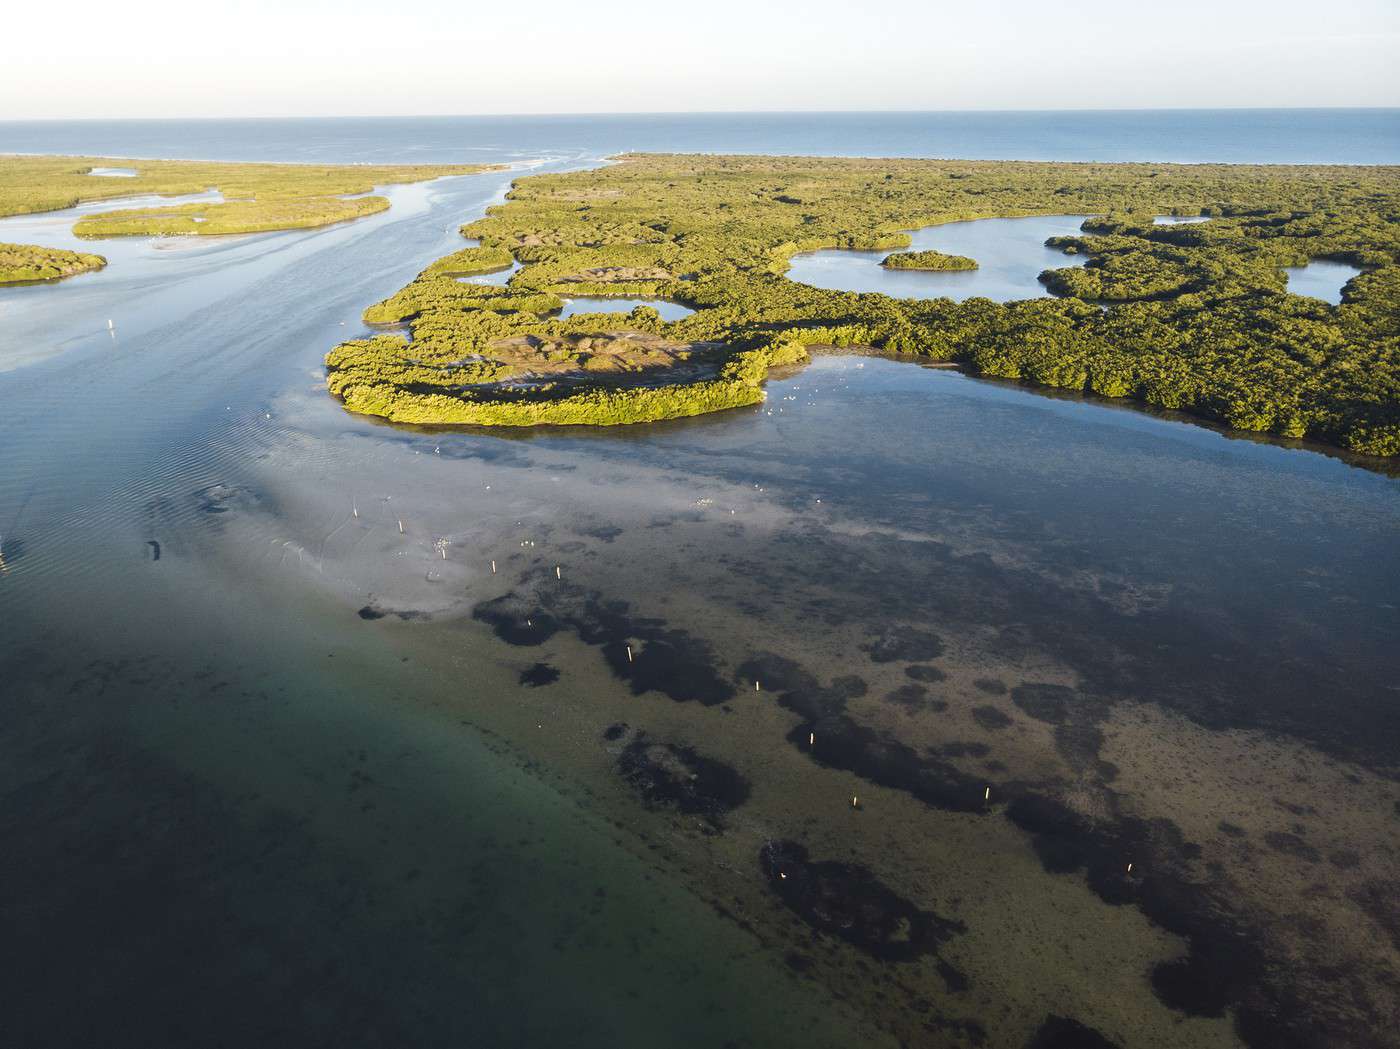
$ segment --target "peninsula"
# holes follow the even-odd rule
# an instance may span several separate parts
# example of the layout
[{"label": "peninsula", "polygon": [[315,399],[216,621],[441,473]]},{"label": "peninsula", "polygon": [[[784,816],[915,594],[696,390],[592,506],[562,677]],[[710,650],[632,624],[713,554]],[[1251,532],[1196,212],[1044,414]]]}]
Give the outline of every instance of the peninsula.
[{"label": "peninsula", "polygon": [[[1077,391],[1196,414],[1235,429],[1318,439],[1371,455],[1400,455],[1400,226],[1400,168],[937,161],[693,155],[626,155],[597,170],[519,179],[506,201],[461,231],[477,243],[432,264],[406,288],[365,310],[365,321],[394,330],[337,345],[327,356],[328,387],[350,410],[407,423],[498,425],[635,423],[758,403],[769,367],[803,361],[813,348],[852,347],[958,363],[973,374]],[[1087,213],[1082,233],[1050,244],[1088,264],[1045,271],[1041,280],[1056,296],[1020,301],[913,299],[812,288],[783,276],[793,254],[825,248],[900,249],[909,247],[908,230],[963,219]],[[1346,285],[1341,306],[1287,292],[1284,269],[1318,259],[1348,262],[1364,271]],[[567,297],[675,299],[696,312],[669,322],[645,305],[626,313],[558,316]],[[887,265],[962,269],[976,260],[919,253]],[[518,264],[521,268],[499,284],[469,278]],[[1209,222],[1155,224],[1160,214],[1208,217]]]},{"label": "peninsula", "polygon": [[[218,192],[210,200],[115,210],[88,215],[77,220],[72,231],[79,237],[202,235],[242,234],[317,227],[355,219],[388,209],[388,199],[373,194],[374,187],[500,169],[500,165],[325,165],[233,163],[109,158],[0,155],[0,217],[63,210],[83,203],[135,197],[180,197]],[[103,266],[102,257],[33,245],[0,245],[0,284],[57,279]]]}]

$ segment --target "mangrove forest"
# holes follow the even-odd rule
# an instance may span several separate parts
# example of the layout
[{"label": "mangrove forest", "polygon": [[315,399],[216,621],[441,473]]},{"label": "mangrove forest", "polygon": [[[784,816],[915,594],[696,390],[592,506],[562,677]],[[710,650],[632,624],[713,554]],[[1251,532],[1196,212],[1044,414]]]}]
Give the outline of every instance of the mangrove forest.
[{"label": "mangrove forest", "polygon": [[[1325,441],[1369,455],[1400,455],[1400,168],[941,161],[629,154],[602,169],[518,179],[506,201],[461,230],[477,243],[437,261],[399,292],[365,310],[365,320],[383,332],[336,346],[327,356],[329,389],[351,410],[402,422],[497,425],[634,423],[759,403],[769,367],[804,361],[812,349],[851,347],[957,363],[971,373],[1188,412],[1233,429]],[[1019,301],[912,299],[811,288],[783,276],[794,253],[833,248],[895,251],[909,247],[908,230],[961,220],[1055,214],[1091,215],[1077,236],[1052,239],[1049,245],[1086,263],[1047,270],[1040,279],[1055,296]],[[1347,262],[1363,270],[1344,287],[1341,305],[1287,293],[1284,270],[1317,259]],[[697,311],[668,323],[645,305],[625,314],[558,315],[565,297],[668,298]],[[961,269],[976,260],[923,252],[888,257],[890,267]],[[516,264],[522,267],[502,286],[462,279]],[[1158,225],[1157,215],[1200,216],[1208,221]]]}]

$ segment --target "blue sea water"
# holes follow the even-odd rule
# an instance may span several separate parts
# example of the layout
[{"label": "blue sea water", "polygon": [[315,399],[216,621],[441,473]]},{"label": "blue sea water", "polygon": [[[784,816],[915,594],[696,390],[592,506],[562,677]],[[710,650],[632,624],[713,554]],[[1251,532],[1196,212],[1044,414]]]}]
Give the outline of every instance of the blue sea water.
[{"label": "blue sea water", "polygon": [[569,154],[608,154],[627,150],[1074,161],[1121,161],[1334,164],[1400,164],[1400,108],[1367,109],[1285,109],[697,114],[419,117],[308,119],[65,121],[0,122],[0,151],[207,159],[342,162],[437,162]]}]

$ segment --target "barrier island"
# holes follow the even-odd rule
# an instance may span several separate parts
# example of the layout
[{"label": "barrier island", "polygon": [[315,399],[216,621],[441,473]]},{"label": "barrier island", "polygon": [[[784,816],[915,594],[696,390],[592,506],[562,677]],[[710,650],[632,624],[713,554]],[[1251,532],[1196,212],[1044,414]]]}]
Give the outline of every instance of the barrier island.
[{"label": "barrier island", "polygon": [[[600,170],[517,179],[507,201],[461,231],[479,242],[432,265],[404,289],[365,311],[366,322],[400,329],[337,345],[326,357],[329,389],[351,410],[401,422],[454,424],[627,423],[689,415],[759,402],[769,367],[803,361],[813,348],[853,347],[959,363],[972,373],[1182,410],[1236,429],[1323,440],[1372,455],[1400,455],[1400,168],[932,161],[736,156],[626,155]],[[1053,239],[1052,247],[1088,258],[1086,266],[1047,270],[1041,280],[1058,296],[1011,302],[900,299],[807,287],[783,277],[792,254],[824,248],[897,249],[910,246],[906,230],[962,219],[1092,213],[1079,236]],[[1341,306],[1287,293],[1283,269],[1315,259],[1343,260],[1364,270],[1345,287]],[[556,315],[567,295],[671,298],[697,311],[669,323],[642,307],[626,315]],[[522,267],[502,286],[461,279],[514,262]],[[1154,224],[1157,213],[1210,217],[1200,223]]]},{"label": "barrier island", "polygon": [[0,284],[51,281],[99,269],[106,265],[106,259],[102,256],[34,245],[0,243]]},{"label": "barrier island", "polygon": [[[222,200],[116,210],[82,217],[73,225],[79,237],[206,235],[242,234],[317,227],[354,219],[388,209],[388,199],[372,194],[374,187],[501,169],[501,165],[326,165],[235,163],[78,157],[0,155],[0,217],[67,209],[82,203],[149,195],[172,197],[219,191]],[[4,245],[0,250],[14,253],[0,259],[0,283],[54,279],[106,265],[100,256],[29,245]],[[118,177],[103,176],[114,169],[125,173]]]}]

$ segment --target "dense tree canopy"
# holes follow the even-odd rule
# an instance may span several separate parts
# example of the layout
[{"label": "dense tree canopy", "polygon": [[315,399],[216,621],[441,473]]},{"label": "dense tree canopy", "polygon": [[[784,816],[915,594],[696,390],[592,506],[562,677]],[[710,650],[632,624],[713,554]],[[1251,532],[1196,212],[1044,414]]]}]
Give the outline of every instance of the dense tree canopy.
[{"label": "dense tree canopy", "polygon": [[[330,388],[354,410],[417,423],[638,422],[755,402],[769,365],[804,359],[808,347],[859,346],[962,363],[977,373],[1185,410],[1240,429],[1325,440],[1371,455],[1400,455],[1400,168],[985,162],[633,155],[600,170],[519,179],[508,201],[462,231],[480,243],[437,262],[400,292],[366,311],[366,320],[409,330],[344,344],[327,355]],[[1080,236],[1054,239],[1051,245],[1088,258],[1086,266],[1049,270],[1041,278],[1058,297],[1012,302],[901,299],[811,288],[782,276],[793,253],[824,248],[907,248],[907,229],[958,220],[1033,214],[1089,214]],[[648,367],[592,373],[580,341],[640,332],[693,351],[670,376]],[[680,300],[698,312],[667,324],[647,309],[626,316],[555,316],[565,295],[651,296]],[[1366,271],[1348,283],[1340,306],[1287,293],[1282,268],[1319,258],[1350,262]],[[523,265],[504,286],[463,282],[462,275],[505,267],[514,259]],[[579,368],[541,375],[531,362],[572,354]],[[1208,215],[1200,224],[1155,225],[1153,214]]]}]

